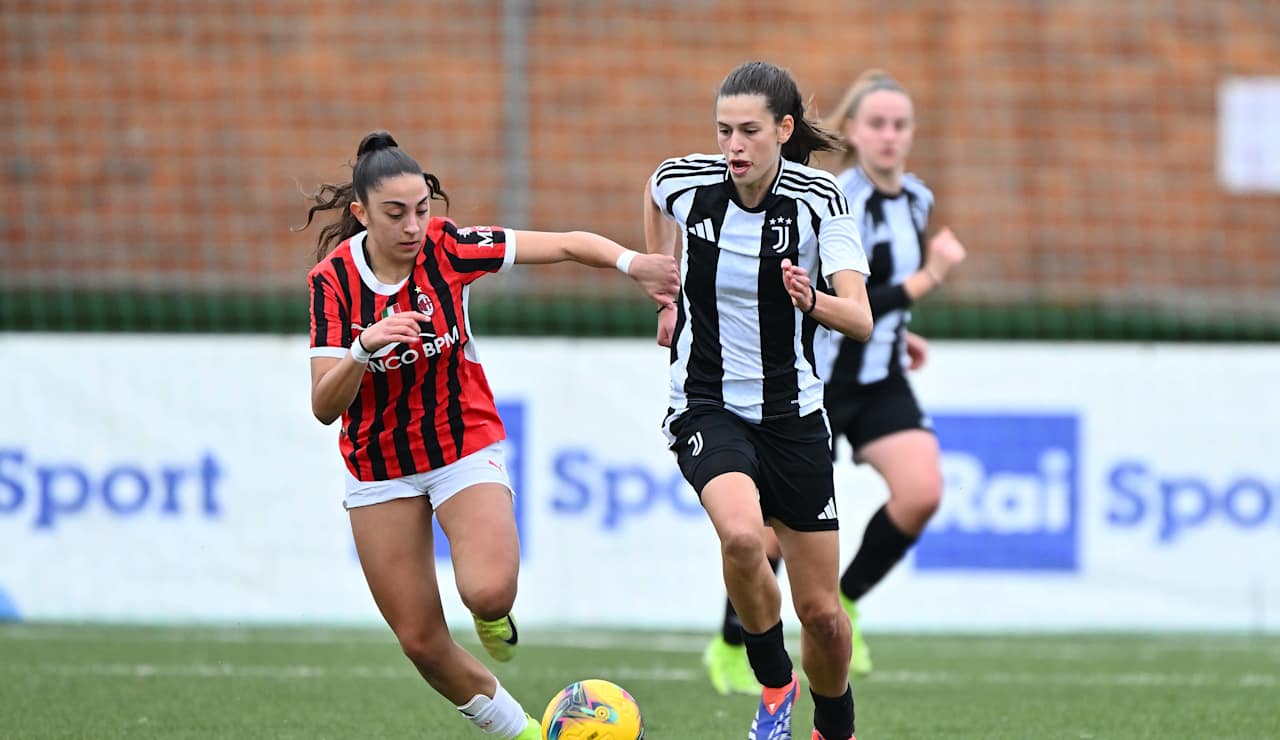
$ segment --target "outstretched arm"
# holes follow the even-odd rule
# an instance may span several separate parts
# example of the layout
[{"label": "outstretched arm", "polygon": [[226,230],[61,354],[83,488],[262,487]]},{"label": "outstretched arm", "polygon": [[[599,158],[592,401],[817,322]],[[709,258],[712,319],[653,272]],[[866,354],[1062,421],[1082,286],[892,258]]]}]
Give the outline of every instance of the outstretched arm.
[{"label": "outstretched arm", "polygon": [[589,232],[553,232],[517,231],[515,262],[521,264],[543,264],[571,261],[597,268],[614,267],[627,274],[643,287],[648,295],[660,305],[670,303],[678,292],[678,276],[674,260],[670,255],[641,254],[625,248],[608,238]]},{"label": "outstretched arm", "polygon": [[[679,239],[677,224],[662,213],[655,202],[647,184],[644,195],[644,213],[643,217],[645,232],[646,251],[650,254],[658,254],[674,257],[676,246]],[[675,305],[672,303],[667,306],[659,307],[658,315],[657,343],[661,346],[670,347],[673,338],[676,321]]]}]

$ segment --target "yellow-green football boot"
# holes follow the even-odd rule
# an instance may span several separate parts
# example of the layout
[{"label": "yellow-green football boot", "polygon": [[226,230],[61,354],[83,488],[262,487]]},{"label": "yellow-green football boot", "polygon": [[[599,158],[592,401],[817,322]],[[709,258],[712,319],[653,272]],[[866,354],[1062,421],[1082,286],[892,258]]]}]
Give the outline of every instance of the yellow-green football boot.
[{"label": "yellow-green football boot", "polygon": [[744,645],[732,645],[726,642],[722,636],[717,635],[708,645],[703,654],[703,663],[713,687],[720,695],[736,694],[759,695],[761,688],[749,663]]},{"label": "yellow-green football boot", "polygon": [[856,603],[840,593],[840,599],[841,605],[849,618],[851,626],[851,655],[849,672],[851,677],[862,677],[868,675],[872,669],[872,663],[869,650],[858,625],[858,611]]},{"label": "yellow-green football boot", "polygon": [[502,662],[509,662],[514,656],[518,642],[518,633],[517,626],[511,614],[492,621],[483,620],[473,614],[476,631],[483,647],[495,660]]}]

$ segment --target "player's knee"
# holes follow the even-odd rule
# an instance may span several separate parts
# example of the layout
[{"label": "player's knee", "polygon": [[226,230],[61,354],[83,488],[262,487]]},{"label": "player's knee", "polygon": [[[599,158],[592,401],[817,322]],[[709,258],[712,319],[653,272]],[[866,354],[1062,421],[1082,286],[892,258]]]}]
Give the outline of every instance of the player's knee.
[{"label": "player's knee", "polygon": [[447,665],[450,658],[452,640],[445,629],[429,629],[424,626],[416,626],[412,628],[404,628],[396,632],[403,653],[421,671],[428,674],[437,672]]},{"label": "player's knee", "polygon": [[944,486],[940,472],[923,474],[901,486],[899,498],[904,512],[909,520],[903,523],[907,529],[917,531],[924,527],[940,506]]},{"label": "player's knee", "polygon": [[476,616],[487,621],[499,619],[511,612],[516,595],[516,582],[494,581],[460,588],[459,592],[464,605]]},{"label": "player's knee", "polygon": [[805,631],[811,636],[824,643],[838,640],[845,630],[842,625],[847,624],[847,619],[836,600],[827,598],[815,598],[811,599],[802,599],[795,602],[797,617]]},{"label": "player's knee", "polygon": [[749,569],[763,560],[765,556],[764,546],[758,528],[752,529],[745,529],[739,530],[728,530],[723,533],[721,539],[722,554],[726,564],[743,569]]}]

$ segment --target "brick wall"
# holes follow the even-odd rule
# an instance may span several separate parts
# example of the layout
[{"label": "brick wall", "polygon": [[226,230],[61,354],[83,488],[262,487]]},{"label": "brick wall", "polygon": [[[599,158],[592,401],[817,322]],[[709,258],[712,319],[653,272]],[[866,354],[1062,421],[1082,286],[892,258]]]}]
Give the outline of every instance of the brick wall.
[{"label": "brick wall", "polygon": [[[1280,3],[1080,0],[1066,3],[940,0],[885,4],[811,1],[793,3],[586,1],[513,2],[528,8],[525,102],[529,116],[528,209],[524,229],[592,229],[640,246],[640,199],[645,178],[665,156],[715,149],[712,92],[723,75],[741,61],[760,57],[789,67],[819,108],[831,108],[855,75],[868,65],[887,68],[912,91],[919,120],[912,166],[939,196],[934,225],[951,224],[973,254],[950,289],[958,299],[1044,298],[1074,302],[1130,302],[1192,312],[1280,313],[1280,197],[1228,195],[1215,177],[1217,85],[1229,75],[1280,75]],[[458,222],[495,222],[501,218],[510,157],[504,146],[504,2],[253,2],[6,0],[0,4],[0,186],[0,284],[245,290],[299,288],[315,233],[290,232],[306,215],[297,186],[342,179],[361,135],[385,127],[446,185]],[[619,280],[568,268],[526,271],[511,289],[613,291]]]}]

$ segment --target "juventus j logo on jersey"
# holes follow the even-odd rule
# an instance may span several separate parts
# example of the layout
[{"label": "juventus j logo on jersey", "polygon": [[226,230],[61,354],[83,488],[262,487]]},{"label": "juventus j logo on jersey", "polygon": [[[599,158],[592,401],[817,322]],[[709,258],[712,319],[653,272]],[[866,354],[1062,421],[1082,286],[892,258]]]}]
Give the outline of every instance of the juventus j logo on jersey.
[{"label": "juventus j logo on jersey", "polygon": [[790,226],[792,222],[792,218],[776,217],[769,220],[770,226],[776,237],[776,241],[771,247],[773,251],[779,254],[785,254],[790,246]]},{"label": "juventus j logo on jersey", "polygon": [[697,432],[689,438],[687,443],[692,449],[692,455],[695,457],[699,455],[703,448],[703,439],[701,431]]}]

